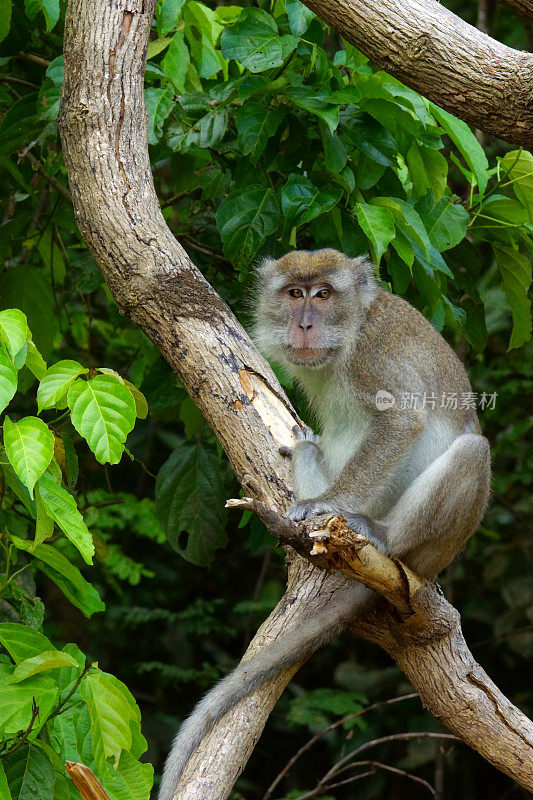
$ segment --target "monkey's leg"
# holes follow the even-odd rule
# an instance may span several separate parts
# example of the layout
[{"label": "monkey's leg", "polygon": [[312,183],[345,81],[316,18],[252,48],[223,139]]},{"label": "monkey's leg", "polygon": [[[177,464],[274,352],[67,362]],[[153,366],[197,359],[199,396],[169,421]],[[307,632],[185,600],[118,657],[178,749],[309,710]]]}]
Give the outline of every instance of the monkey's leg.
[{"label": "monkey's leg", "polygon": [[488,442],[482,435],[466,434],[458,437],[444,453],[436,459],[414,480],[382,522],[387,526],[387,550],[390,555],[403,558],[407,565],[422,576],[432,578],[448,565],[481,521],[487,504],[490,488],[490,454]]}]

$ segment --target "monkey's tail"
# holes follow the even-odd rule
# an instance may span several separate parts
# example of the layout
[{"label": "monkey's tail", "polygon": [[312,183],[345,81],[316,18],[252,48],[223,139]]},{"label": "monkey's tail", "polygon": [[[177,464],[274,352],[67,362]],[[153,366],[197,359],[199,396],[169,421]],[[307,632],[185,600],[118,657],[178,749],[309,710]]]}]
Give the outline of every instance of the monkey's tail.
[{"label": "monkey's tail", "polygon": [[364,607],[366,600],[370,601],[374,593],[355,582],[349,581],[344,588],[335,593],[324,611],[311,618],[305,619],[297,630],[291,631],[249,660],[240,664],[205,696],[182,725],[176,736],[166,763],[160,787],[158,800],[172,800],[179,780],[192,754],[204,737],[225,713],[264,682],[301,658],[312,653],[343,628],[346,623],[353,618],[354,610]]}]

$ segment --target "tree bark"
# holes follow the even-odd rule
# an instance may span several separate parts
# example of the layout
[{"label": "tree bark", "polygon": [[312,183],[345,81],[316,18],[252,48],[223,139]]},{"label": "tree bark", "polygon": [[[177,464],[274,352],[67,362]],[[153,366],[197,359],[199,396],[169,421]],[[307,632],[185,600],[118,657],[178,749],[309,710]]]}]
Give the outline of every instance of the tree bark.
[{"label": "tree bark", "polygon": [[516,11],[523,16],[527,18],[533,18],[533,0],[501,0],[504,4]]},{"label": "tree bark", "polygon": [[[155,0],[70,0],[65,25],[65,77],[58,121],[75,213],[83,237],[97,262],[120,308],[149,336],[179,376],[222,443],[237,475],[259,498],[285,509],[292,499],[287,463],[279,455],[279,446],[292,444],[291,428],[298,420],[270,367],[254,349],[245,331],[193,264],[166,226],[155,194],[148,156],[146,113],[143,92],[143,70]],[[299,665],[294,666],[259,688],[222,719],[201,743],[180,782],[179,798],[225,799],[243,768],[277,698]],[[317,613],[347,578],[339,573],[328,574],[293,554],[290,559],[287,593],[253,640],[246,658],[280,635],[289,635],[309,613]],[[440,652],[438,642],[430,638],[417,650],[407,635],[402,646],[402,623],[390,619],[390,629],[396,636],[394,648],[376,624],[372,635],[410,670],[420,669],[420,694],[426,704],[438,710],[439,672],[462,657],[467,662],[466,650]],[[494,724],[495,714],[506,719],[507,707],[488,704],[478,711],[480,731]],[[463,701],[453,684],[447,686],[449,709]],[[510,752],[500,768],[516,777]],[[521,732],[515,732],[511,747],[525,747]],[[468,741],[468,726],[460,726],[461,714],[457,713],[459,734]]]},{"label": "tree bark", "polygon": [[305,4],[380,67],[442,107],[483,131],[516,144],[531,148],[533,141],[533,55],[509,48],[468,24],[434,0],[378,0],[370,3],[365,0],[302,0]]}]

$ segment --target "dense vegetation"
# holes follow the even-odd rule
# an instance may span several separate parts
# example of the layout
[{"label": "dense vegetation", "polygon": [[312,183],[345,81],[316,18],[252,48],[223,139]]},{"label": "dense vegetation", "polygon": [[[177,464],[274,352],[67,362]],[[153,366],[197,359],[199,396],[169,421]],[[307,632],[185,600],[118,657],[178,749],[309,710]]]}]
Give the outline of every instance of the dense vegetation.
[{"label": "dense vegetation", "polygon": [[[224,454],[199,413],[154,347],[118,310],[76,228],[56,128],[62,77],[63,0],[0,0],[0,126],[0,396],[3,419],[0,528],[0,795],[3,800],[79,798],[63,771],[65,759],[89,764],[113,800],[146,800],[172,734],[197,697],[233,665],[255,629],[283,593],[283,557],[261,524],[246,512],[240,520],[224,511],[224,500],[239,491]],[[528,711],[527,659],[533,653],[533,595],[527,567],[533,457],[527,447],[533,374],[529,293],[533,247],[533,155],[492,139],[482,146],[467,126],[377,69],[297,0],[216,5],[190,0],[165,0],[158,4],[145,75],[153,176],[168,224],[203,272],[244,322],[254,262],[261,256],[299,248],[334,247],[352,255],[370,251],[384,286],[410,300],[446,337],[469,367],[475,396],[457,402],[475,402],[494,453],[494,497],[483,525],[462,556],[441,578],[448,595],[459,610],[475,655],[511,700]],[[411,691],[402,675],[384,654],[360,641],[344,639],[316,655],[285,692],[232,798],[259,799],[292,754],[325,727],[378,702],[378,707],[340,722],[297,761],[272,796],[296,798],[310,790],[338,756],[377,736],[440,730],[415,697],[380,706]],[[327,798],[431,797],[426,780],[445,798],[519,797],[520,792],[475,754],[422,736],[378,745],[368,757],[403,771],[394,773],[374,764],[371,776],[337,790]],[[497,10],[493,34],[512,46],[527,47],[526,28],[508,11]],[[296,388],[286,384],[292,400],[306,413]]]}]

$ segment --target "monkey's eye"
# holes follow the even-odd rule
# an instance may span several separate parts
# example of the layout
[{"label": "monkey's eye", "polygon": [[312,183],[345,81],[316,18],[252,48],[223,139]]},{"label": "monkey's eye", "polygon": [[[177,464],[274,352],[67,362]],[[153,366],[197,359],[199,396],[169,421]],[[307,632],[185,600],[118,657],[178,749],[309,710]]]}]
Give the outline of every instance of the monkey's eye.
[{"label": "monkey's eye", "polygon": [[320,299],[327,299],[331,296],[331,292],[329,289],[323,288],[316,293],[315,297],[316,297]]},{"label": "monkey's eye", "polygon": [[292,287],[294,288],[289,289],[289,295],[294,298],[298,299],[304,297],[302,289],[296,287]]}]

